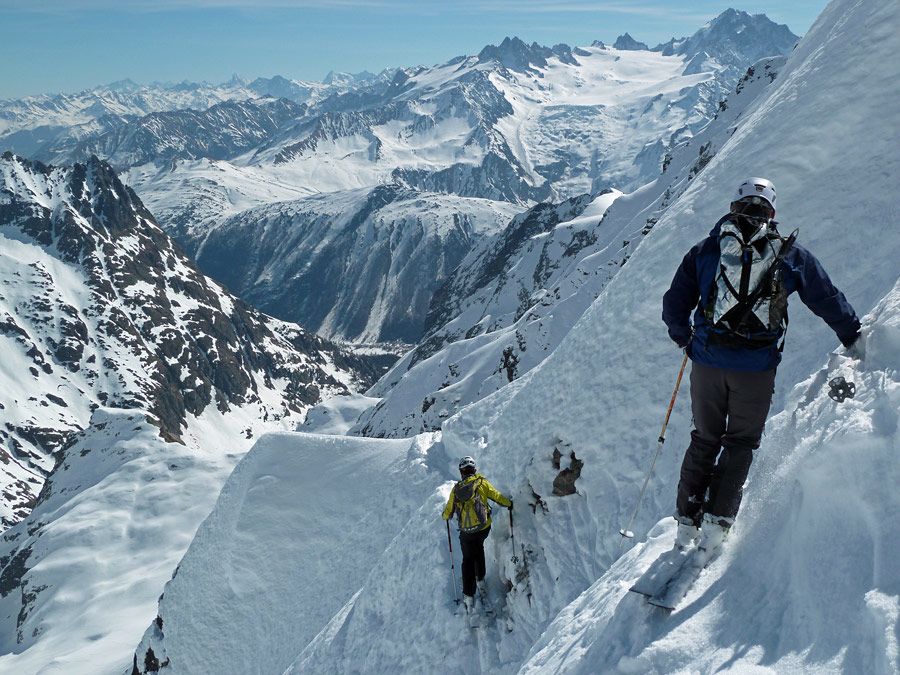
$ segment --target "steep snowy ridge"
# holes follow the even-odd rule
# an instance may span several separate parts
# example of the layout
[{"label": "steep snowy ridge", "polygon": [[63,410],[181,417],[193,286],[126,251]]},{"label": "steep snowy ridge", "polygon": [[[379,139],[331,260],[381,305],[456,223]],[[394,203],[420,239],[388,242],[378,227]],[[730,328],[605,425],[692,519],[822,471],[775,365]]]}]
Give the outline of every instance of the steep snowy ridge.
[{"label": "steep snowy ridge", "polygon": [[[162,672],[277,673],[288,667],[301,646],[309,642],[357,591],[360,581],[370,575],[383,550],[397,545],[395,536],[444,477],[435,477],[430,458],[433,439],[427,436],[414,439],[383,441],[314,435],[272,434],[263,437],[230,476],[210,516],[206,519],[160,600],[158,620],[148,629],[135,655],[135,666],[142,672],[154,670],[148,664],[167,665]],[[260,548],[260,540],[272,543]]]},{"label": "steep snowy ridge", "polygon": [[[675,526],[671,519],[661,521],[649,532],[648,541],[635,547],[555,619],[533,649],[521,673],[570,672],[670,672],[688,669],[706,672],[763,665],[774,672],[816,671],[891,674],[900,671],[900,575],[895,564],[900,551],[900,461],[900,281],[865,321],[866,359],[861,363],[835,352],[819,370],[793,388],[786,409],[768,422],[764,452],[759,453],[739,523],[728,539],[726,552],[701,578],[684,602],[685,608],[668,617],[626,591],[657,556],[671,546]],[[838,405],[828,397],[826,382],[839,374],[857,385],[857,397]]]},{"label": "steep snowy ridge", "polygon": [[[621,554],[618,530],[625,523],[651,456],[677,366],[677,351],[668,342],[658,317],[660,299],[682,254],[705,234],[742,176],[763,173],[779,185],[781,222],[800,227],[802,241],[812,249],[861,313],[868,311],[895,286],[897,238],[892,227],[891,184],[899,163],[883,145],[898,123],[896,112],[884,114],[897,91],[885,88],[874,64],[883,63],[892,49],[889,24],[897,19],[897,8],[889,3],[860,4],[833,2],[793,54],[768,95],[654,227],[627,264],[553,354],[540,367],[502,392],[499,400],[488,398],[445,423],[443,442],[456,455],[479,446],[488,474],[501,474],[524,494],[538,493],[545,505],[516,537],[536,551],[529,565],[532,576],[552,584],[531,584],[534,603],[553,613],[565,605],[589,566],[607,567]],[[788,391],[817,367],[836,343],[832,332],[794,300],[785,359],[779,370],[779,391]],[[682,398],[670,425],[668,445],[677,449],[664,451],[635,528],[642,533],[673,510],[675,476],[689,428],[688,409]],[[583,462],[576,495],[559,499],[550,498],[553,476],[549,455],[561,440]],[[778,587],[765,589],[775,602],[748,613],[778,631],[790,598]],[[585,672],[626,670],[629,664],[597,659],[582,663]],[[683,642],[660,634],[661,648],[677,652]],[[517,617],[532,615],[524,602],[511,593]],[[832,198],[839,190],[859,197],[851,204],[840,204]],[[851,645],[846,636],[830,634],[822,640],[831,645]],[[829,667],[812,652],[805,667]],[[719,634],[715,622],[696,627],[710,636]],[[729,636],[734,650],[746,642],[738,631]],[[747,490],[747,506],[767,503]],[[744,665],[756,665],[755,651],[748,651]],[[823,539],[841,537],[841,528],[823,535]],[[889,585],[896,589],[897,576],[886,571]],[[583,654],[573,642],[571,654],[574,661]],[[616,601],[602,596],[597,600],[610,607]],[[858,265],[858,254],[866,257],[866,265]],[[802,633],[802,624],[786,629]],[[840,603],[829,612],[840,615]]]},{"label": "steep snowy ridge", "polygon": [[435,295],[429,309],[424,340],[402,357],[369,393],[382,399],[359,419],[352,432],[364,435],[396,437],[440,429],[442,422],[467,405],[481,399],[531,370],[552,352],[582,314],[627,261],[670,204],[678,198],[728,140],[751,107],[771,86],[784,64],[784,57],[771,57],[753,65],[721,104],[714,120],[695,135],[666,147],[663,172],[655,181],[628,195],[609,190],[592,199],[586,194],[558,205],[542,204],[515,218],[502,232],[478,243]]},{"label": "steep snowy ridge", "polygon": [[[897,282],[894,184],[900,165],[890,142],[897,126],[898,65],[893,55],[896,2],[834,0],[806,36],[760,101],[748,110],[734,132],[664,212],[624,265],[549,357],[530,372],[444,422],[441,440],[424,453],[423,499],[409,517],[368,533],[381,550],[347,596],[345,604],[306,646],[297,643],[293,672],[515,672],[519,671],[642,672],[733,668],[891,673],[896,670],[898,618],[897,515]],[[771,427],[752,475],[730,549],[705,575],[682,609],[665,619],[648,614],[635,598],[619,598],[652,555],[670,542],[675,475],[691,424],[684,396],[679,400],[670,424],[667,444],[633,529],[653,536],[624,554],[617,530],[625,523],[650,459],[680,359],[659,319],[661,297],[684,252],[707,233],[726,207],[735,185],[748,175],[768,175],[779,188],[779,218],[788,230],[800,226],[801,242],[814,252],[866,321],[872,359],[859,364],[837,354],[824,370],[821,365],[838,344],[832,332],[795,300]],[[515,553],[504,514],[498,511],[488,548],[489,590],[505,616],[495,625],[469,631],[455,612],[446,535],[439,517],[459,455],[476,453],[482,471],[516,501]],[[191,626],[166,634],[166,623],[188,615],[192,602],[227,603],[230,590],[204,585],[202,594],[164,597],[163,644],[169,672],[178,673],[189,663],[217,663],[216,651],[191,640]],[[196,551],[223,546],[239,514],[222,501],[225,525],[212,518],[201,529]],[[859,400],[838,406],[821,393],[825,378],[840,371],[861,386]],[[241,613],[302,615],[306,606],[293,597],[283,606],[246,597]],[[319,555],[294,553],[294,566],[267,583],[291,588]],[[261,532],[242,546],[290,556],[291,541]],[[277,639],[251,634],[236,651],[284,656]],[[303,510],[297,498],[288,503],[285,484],[265,495],[279,517]],[[333,556],[325,579],[358,574],[354,564]],[[185,590],[205,575],[182,567],[174,581]],[[257,578],[259,569],[239,570],[229,579],[232,589]],[[328,440],[286,435],[283,442],[298,449]],[[384,515],[389,489],[367,506]],[[139,673],[146,669],[147,640],[135,654]],[[247,491],[253,482],[235,476],[232,491]],[[842,557],[820,556],[817,547],[827,545]],[[851,630],[844,629],[844,614],[859,621]],[[373,448],[386,441],[354,439]],[[817,578],[833,580],[826,590],[816,584]]]}]

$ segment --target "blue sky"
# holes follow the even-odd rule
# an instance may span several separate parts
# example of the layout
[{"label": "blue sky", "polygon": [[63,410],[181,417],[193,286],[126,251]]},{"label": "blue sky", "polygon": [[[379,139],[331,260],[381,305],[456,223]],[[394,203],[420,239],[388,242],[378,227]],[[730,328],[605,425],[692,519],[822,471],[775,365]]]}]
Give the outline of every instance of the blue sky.
[{"label": "blue sky", "polygon": [[483,0],[217,0],[0,0],[0,99],[47,92],[71,92],[128,77],[140,83],[155,81],[224,81],[235,73],[248,78],[278,74],[299,79],[320,80],[329,71],[376,71],[386,67],[444,62],[455,55],[476,53],[486,44],[497,43],[508,34],[549,45],[560,42],[584,45],[596,39],[611,42],[624,31],[652,46],[673,36],[688,35],[729,6],[765,15],[803,35],[826,4],[826,0],[757,0],[750,6],[715,1],[675,2],[665,0],[590,2],[579,0]]}]

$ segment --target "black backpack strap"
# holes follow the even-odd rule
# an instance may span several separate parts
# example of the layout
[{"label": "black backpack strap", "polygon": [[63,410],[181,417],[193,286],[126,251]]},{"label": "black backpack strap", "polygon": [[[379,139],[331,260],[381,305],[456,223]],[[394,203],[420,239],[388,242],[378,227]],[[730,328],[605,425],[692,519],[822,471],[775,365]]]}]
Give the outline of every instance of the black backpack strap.
[{"label": "black backpack strap", "polygon": [[737,321],[732,318],[728,322],[735,326],[740,326],[749,314],[760,297],[770,289],[774,275],[780,274],[780,267],[786,255],[797,239],[799,229],[795,229],[787,239],[783,239],[782,246],[769,268],[761,279],[753,293],[748,295],[737,303],[728,313],[736,315]]}]

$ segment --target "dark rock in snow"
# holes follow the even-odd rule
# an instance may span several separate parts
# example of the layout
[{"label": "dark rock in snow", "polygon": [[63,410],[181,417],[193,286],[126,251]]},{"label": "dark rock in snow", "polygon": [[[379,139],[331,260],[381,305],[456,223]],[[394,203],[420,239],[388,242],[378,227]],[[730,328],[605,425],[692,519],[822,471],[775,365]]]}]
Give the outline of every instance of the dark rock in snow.
[{"label": "dark rock in snow", "polygon": [[613,45],[615,49],[632,51],[643,50],[649,50],[649,47],[645,43],[635,40],[628,32],[618,37]]}]

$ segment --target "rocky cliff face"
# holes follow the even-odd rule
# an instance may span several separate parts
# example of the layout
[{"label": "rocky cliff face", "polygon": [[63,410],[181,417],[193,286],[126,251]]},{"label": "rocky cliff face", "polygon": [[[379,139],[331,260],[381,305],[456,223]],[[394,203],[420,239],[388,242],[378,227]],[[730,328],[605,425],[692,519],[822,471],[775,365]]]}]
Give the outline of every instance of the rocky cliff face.
[{"label": "rocky cliff face", "polygon": [[223,414],[246,405],[258,408],[262,416],[277,418],[301,413],[327,393],[340,393],[371,380],[374,372],[363,362],[303,330],[258,313],[202,275],[155,222],[133,191],[122,184],[108,164],[95,158],[67,169],[50,167],[6,153],[0,160],[0,340],[5,350],[0,397],[3,522],[8,525],[26,514],[58,452],[72,432],[84,427],[95,407],[138,408],[153,414],[164,439],[181,442],[191,420],[213,407]]},{"label": "rocky cliff face", "polygon": [[416,342],[421,336],[432,295],[481,237],[498,231],[517,209],[513,205],[452,196],[420,193],[397,185],[384,185],[369,191],[355,191],[284,203],[248,211],[211,230],[196,251],[198,264],[238,294],[265,311],[298,322],[322,334],[348,340]]}]

